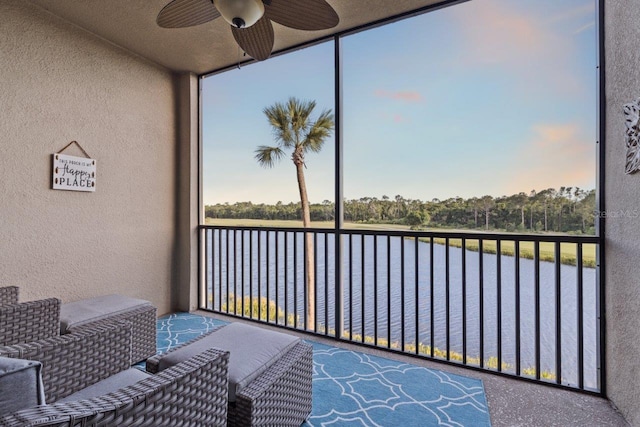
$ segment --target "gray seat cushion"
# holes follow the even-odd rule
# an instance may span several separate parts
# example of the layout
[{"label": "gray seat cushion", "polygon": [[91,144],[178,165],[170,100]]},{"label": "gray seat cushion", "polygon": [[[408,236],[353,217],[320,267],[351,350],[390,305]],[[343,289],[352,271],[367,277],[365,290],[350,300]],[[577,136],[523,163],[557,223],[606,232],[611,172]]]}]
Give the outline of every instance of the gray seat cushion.
[{"label": "gray seat cushion", "polygon": [[202,339],[182,347],[175,351],[169,353],[159,361],[159,370],[161,371],[196,355],[210,348],[214,348],[229,351],[230,355],[228,370],[229,374],[229,401],[234,403],[237,394],[248,384],[265,371],[283,355],[296,345],[301,339],[291,335],[267,330],[253,326],[237,323],[233,323],[219,329]]},{"label": "gray seat cushion", "polygon": [[40,362],[4,357],[0,357],[0,416],[24,409],[45,404],[45,399],[41,373],[42,366]]},{"label": "gray seat cushion", "polygon": [[144,379],[148,378],[151,375],[134,367],[118,373],[81,390],[58,401],[59,402],[70,402],[87,399],[100,396],[134,384]]},{"label": "gray seat cushion", "polygon": [[142,306],[151,305],[148,301],[120,295],[106,295],[74,302],[62,304],[61,309],[60,318],[61,334],[63,334],[71,328],[95,321],[105,319],[115,315],[121,314]]}]

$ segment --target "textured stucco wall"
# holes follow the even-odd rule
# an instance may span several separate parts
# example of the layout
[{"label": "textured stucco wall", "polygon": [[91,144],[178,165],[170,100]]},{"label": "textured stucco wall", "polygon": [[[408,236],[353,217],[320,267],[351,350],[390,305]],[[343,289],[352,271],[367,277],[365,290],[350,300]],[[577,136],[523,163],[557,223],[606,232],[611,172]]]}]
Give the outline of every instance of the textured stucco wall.
[{"label": "textured stucco wall", "polygon": [[640,173],[624,175],[625,154],[623,105],[640,97],[640,2],[636,0],[605,0],[606,117],[606,173],[605,200],[607,213],[612,213],[606,220],[606,264],[607,354],[608,396],[633,426],[640,426],[640,235]]},{"label": "textured stucco wall", "polygon": [[[69,301],[107,293],[118,293],[148,299],[156,305],[161,314],[171,310],[172,268],[175,264],[174,245],[176,234],[176,109],[174,81],[171,73],[108,43],[22,0],[1,0],[0,8],[0,207],[0,285],[19,284],[23,301],[53,295]],[[97,162],[97,190],[94,194],[51,190],[51,155],[76,139]],[[67,154],[80,155],[78,149]]]}]

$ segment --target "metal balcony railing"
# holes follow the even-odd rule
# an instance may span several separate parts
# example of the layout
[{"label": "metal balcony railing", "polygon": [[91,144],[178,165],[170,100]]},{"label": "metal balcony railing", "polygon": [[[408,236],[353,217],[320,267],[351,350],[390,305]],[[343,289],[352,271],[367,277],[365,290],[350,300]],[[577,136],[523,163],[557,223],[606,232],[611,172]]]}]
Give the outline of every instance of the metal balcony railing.
[{"label": "metal balcony railing", "polygon": [[602,308],[597,251],[601,240],[594,236],[529,235],[446,232],[392,231],[208,226],[201,226],[204,283],[201,305],[203,309],[330,337],[341,340],[568,388],[597,393],[601,391]]}]

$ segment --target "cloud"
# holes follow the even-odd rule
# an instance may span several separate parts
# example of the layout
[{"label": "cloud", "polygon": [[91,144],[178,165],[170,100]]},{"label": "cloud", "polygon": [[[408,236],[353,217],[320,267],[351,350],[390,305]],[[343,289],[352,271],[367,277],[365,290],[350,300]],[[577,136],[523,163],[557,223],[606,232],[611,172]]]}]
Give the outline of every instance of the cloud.
[{"label": "cloud", "polygon": [[400,124],[403,123],[407,123],[411,121],[407,118],[399,114],[395,114],[394,113],[393,118],[394,123]]},{"label": "cloud", "polygon": [[592,21],[575,30],[573,34],[576,35],[577,35],[591,28],[595,27],[595,23],[596,22]]},{"label": "cloud", "polygon": [[467,49],[466,55],[459,65],[473,68],[478,66],[493,67],[517,76],[520,83],[519,89],[527,91],[551,90],[555,93],[574,94],[585,90],[576,76],[577,64],[574,60],[576,55],[576,46],[572,36],[589,28],[585,20],[594,21],[594,5],[587,4],[568,9],[559,9],[554,15],[548,16],[543,15],[554,10],[542,7],[525,9],[519,2],[511,2],[500,0],[483,0],[467,3],[465,8],[452,8],[459,32]]},{"label": "cloud", "polygon": [[589,136],[591,131],[582,127],[578,123],[548,124],[534,125],[530,130],[530,136],[513,163],[512,179],[508,187],[509,192],[528,191],[532,189],[541,190],[547,188],[558,188],[562,186],[578,186],[584,188],[593,188],[595,184],[595,169],[596,149],[593,136]]},{"label": "cloud", "polygon": [[410,123],[412,122],[411,118],[401,113],[384,111],[379,111],[376,115],[378,122],[383,122],[388,123],[399,124],[397,125]]},{"label": "cloud", "polygon": [[594,2],[586,2],[585,4],[576,6],[555,14],[548,19],[547,23],[565,25],[569,27],[577,27],[572,32],[573,35],[577,35],[591,28],[595,27],[595,6]]},{"label": "cloud", "polygon": [[516,63],[515,59],[522,58],[540,53],[549,35],[539,26],[532,16],[528,16],[502,1],[494,0],[487,0],[469,4],[469,8],[454,10],[455,17],[460,23],[460,31],[468,41],[468,46],[472,47],[470,56],[466,59],[482,63]]},{"label": "cloud", "polygon": [[419,92],[413,91],[399,91],[393,92],[385,90],[379,89],[374,91],[375,97],[389,99],[410,103],[418,103],[423,102],[423,97]]},{"label": "cloud", "polygon": [[592,0],[581,5],[578,5],[572,8],[570,8],[551,16],[548,20],[548,22],[564,22],[573,20],[578,19],[592,19],[595,11],[595,4]]}]

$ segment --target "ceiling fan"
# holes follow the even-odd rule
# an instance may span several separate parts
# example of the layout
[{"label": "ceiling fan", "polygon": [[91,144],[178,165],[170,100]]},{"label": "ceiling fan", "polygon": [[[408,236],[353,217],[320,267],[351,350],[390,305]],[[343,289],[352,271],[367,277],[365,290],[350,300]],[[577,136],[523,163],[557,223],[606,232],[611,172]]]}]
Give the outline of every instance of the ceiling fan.
[{"label": "ceiling fan", "polygon": [[303,30],[321,30],[335,27],[339,22],[339,18],[335,10],[324,0],[173,0],[164,7],[159,13],[156,21],[159,26],[165,28],[180,28],[194,26],[208,22],[221,17],[231,25],[232,33],[239,46],[249,55],[255,59],[261,61],[267,59],[271,54],[274,44],[274,33],[272,21],[291,28]]}]

